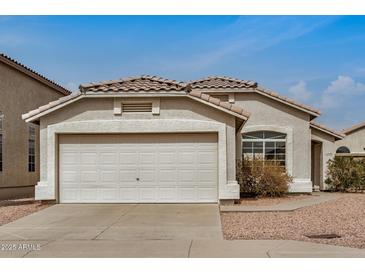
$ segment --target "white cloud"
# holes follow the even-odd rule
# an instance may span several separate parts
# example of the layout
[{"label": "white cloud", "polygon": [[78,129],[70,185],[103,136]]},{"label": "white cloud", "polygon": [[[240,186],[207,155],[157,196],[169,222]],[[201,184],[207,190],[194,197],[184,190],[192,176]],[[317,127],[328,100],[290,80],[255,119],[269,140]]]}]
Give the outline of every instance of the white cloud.
[{"label": "white cloud", "polygon": [[340,105],[343,100],[348,97],[356,95],[365,94],[365,84],[356,81],[350,77],[346,76],[340,75],[336,80],[332,81],[328,87],[324,91],[321,98],[320,104],[322,108],[334,108]]},{"label": "white cloud", "polygon": [[[210,33],[210,37],[206,37],[208,41],[206,48],[197,53],[193,53],[190,58],[186,58],[172,62],[168,59],[167,69],[180,69],[202,70],[227,58],[237,56],[247,56],[255,52],[259,52],[285,42],[301,37],[337,20],[337,17],[304,17],[299,20],[295,17],[286,16],[264,17],[250,17],[244,16],[238,18],[235,22],[225,27],[216,30]],[[216,39],[216,37],[224,37],[224,39]],[[173,68],[170,65],[173,64]]]},{"label": "white cloud", "polygon": [[300,101],[308,101],[312,94],[307,88],[307,85],[305,81],[301,80],[296,84],[292,86],[289,88],[289,92],[292,98],[293,98]]}]

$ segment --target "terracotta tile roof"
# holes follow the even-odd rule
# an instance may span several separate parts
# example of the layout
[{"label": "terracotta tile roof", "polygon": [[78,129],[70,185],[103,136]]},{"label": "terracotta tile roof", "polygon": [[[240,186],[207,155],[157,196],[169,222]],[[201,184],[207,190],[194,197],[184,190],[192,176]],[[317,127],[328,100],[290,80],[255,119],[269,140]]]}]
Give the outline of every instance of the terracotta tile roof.
[{"label": "terracotta tile roof", "polygon": [[80,85],[80,90],[83,92],[128,92],[151,91],[186,91],[186,84],[173,80],[166,79],[155,76],[143,75],[138,77],[134,77],[124,78],[116,80],[99,82],[95,83],[85,84]]},{"label": "terracotta tile roof", "polygon": [[208,77],[192,81],[191,80],[188,84],[193,88],[191,89],[206,89],[204,88],[210,89],[212,88],[216,89],[225,88],[255,88],[257,85],[257,83],[253,81],[247,81],[224,76],[211,76],[209,77]]},{"label": "terracotta tile roof", "polygon": [[357,124],[349,128],[342,130],[342,133],[347,135],[348,134],[352,132],[362,128],[365,127],[365,120],[364,122]]},{"label": "terracotta tile roof", "polygon": [[311,121],[310,124],[310,126],[326,133],[334,136],[339,139],[343,139],[345,136],[341,133],[333,129],[327,127],[321,124],[317,123],[313,121]]},{"label": "terracotta tile roof", "polygon": [[2,53],[0,53],[0,61],[16,69],[21,72],[46,85],[65,95],[67,95],[71,94],[71,91],[70,91],[53,81],[49,79],[28,67],[21,63],[17,61]]},{"label": "terracotta tile roof", "polygon": [[[202,79],[189,82],[188,84],[190,85],[192,89],[223,89],[227,88],[232,89],[240,89],[245,88],[250,90],[248,91],[255,91],[262,94],[279,100],[287,104],[292,105],[298,108],[303,109],[312,113],[316,116],[320,115],[320,111],[311,107],[297,102],[287,97],[280,95],[275,92],[258,85],[255,81],[248,81],[227,77],[207,77]],[[234,92],[239,92],[238,90]]]},{"label": "terracotta tile roof", "polygon": [[67,96],[62,97],[57,100],[51,102],[38,108],[28,112],[28,113],[22,115],[22,119],[25,120],[41,113],[56,107],[62,104],[77,98],[78,97],[82,95],[80,92],[76,92],[78,93],[73,93]]},{"label": "terracotta tile roof", "polygon": [[250,114],[250,113],[244,110],[243,108],[233,104],[226,102],[224,102],[217,98],[204,93],[199,91],[193,90],[187,95],[190,96],[195,97],[210,103],[214,105],[235,113],[245,118],[245,120],[249,118]]}]

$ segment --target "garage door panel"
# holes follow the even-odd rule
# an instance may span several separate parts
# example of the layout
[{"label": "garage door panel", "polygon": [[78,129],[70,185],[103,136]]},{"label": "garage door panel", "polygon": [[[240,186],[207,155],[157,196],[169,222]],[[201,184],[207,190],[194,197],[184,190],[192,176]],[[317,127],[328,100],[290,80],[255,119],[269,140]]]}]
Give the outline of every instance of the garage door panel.
[{"label": "garage door panel", "polygon": [[80,161],[79,154],[78,152],[74,152],[74,150],[72,151],[63,151],[62,155],[60,157],[60,162],[61,160],[64,165],[74,165],[79,163]]},{"label": "garage door panel", "polygon": [[155,185],[157,182],[155,181],[157,181],[155,177],[156,175],[155,169],[142,169],[140,170],[139,171],[139,182],[142,186],[147,184],[151,184]]},{"label": "garage door panel", "polygon": [[119,155],[119,164],[122,165],[128,164],[129,165],[137,165],[138,161],[138,153],[137,155],[136,151],[130,151],[126,152],[120,152]]},{"label": "garage door panel", "polygon": [[176,187],[160,187],[158,191],[158,200],[163,201],[172,201],[176,200],[177,194],[178,194],[177,189]]},{"label": "garage door panel", "polygon": [[97,189],[92,189],[86,188],[88,189],[83,188],[81,189],[80,190],[80,200],[87,201],[97,201],[97,197],[98,197],[97,193]]},{"label": "garage door panel", "polygon": [[64,183],[74,184],[78,184],[79,180],[79,171],[74,171],[70,170],[72,171],[62,171],[60,175],[60,181],[62,181]]},{"label": "garage door panel", "polygon": [[103,183],[118,182],[119,180],[119,175],[117,170],[101,170],[100,173],[100,182]]},{"label": "garage door panel", "polygon": [[180,200],[185,201],[196,201],[197,199],[197,195],[195,187],[180,187],[182,188],[178,188],[178,196]]},{"label": "garage door panel", "polygon": [[118,154],[116,152],[112,152],[112,151],[110,152],[100,152],[99,161],[99,163],[104,165],[109,164],[114,164],[118,163]]},{"label": "garage door panel", "polygon": [[80,174],[80,181],[81,183],[98,182],[98,172],[94,170],[95,171],[81,171]]},{"label": "garage door panel", "polygon": [[156,198],[157,198],[156,192],[157,192],[155,187],[144,187],[139,189],[139,200],[142,202],[151,202],[157,200]]},{"label": "garage door panel", "polygon": [[94,165],[98,163],[98,153],[94,152],[87,152],[85,151],[80,153],[80,160],[83,165],[94,164]]},{"label": "garage door panel", "polygon": [[192,169],[186,169],[180,168],[178,171],[178,181],[181,183],[190,183],[194,184],[197,180],[197,176],[196,172],[191,170]]},{"label": "garage door panel", "polygon": [[125,135],[86,135],[60,136],[60,168],[59,172],[60,186],[60,202],[147,202],[217,202],[217,134],[149,134],[141,135],[127,134]]},{"label": "garage door panel", "polygon": [[99,189],[99,195],[98,200],[103,201],[118,201],[119,199],[119,192],[114,190],[116,189],[114,188],[102,188],[104,189]]},{"label": "garage door panel", "polygon": [[[180,164],[194,164],[196,161],[196,153],[193,151],[183,151],[178,153],[178,160]],[[190,147],[189,149],[191,149]]]},{"label": "garage door panel", "polygon": [[119,193],[120,201],[133,202],[138,201],[139,193],[139,192],[138,188],[132,187],[124,187],[119,189]]},{"label": "garage door panel", "polygon": [[176,170],[171,168],[172,169],[161,169],[157,170],[158,174],[159,182],[163,184],[176,184],[177,180],[177,174]]},{"label": "garage door panel", "polygon": [[197,190],[198,197],[201,199],[206,199],[211,200],[211,199],[216,197],[216,189],[213,187],[198,187]]},{"label": "garage door panel", "polygon": [[120,182],[122,186],[127,184],[131,184],[135,185],[136,183],[136,178],[138,178],[138,174],[136,169],[133,169],[129,170],[120,170],[119,177],[119,182]]},{"label": "garage door panel", "polygon": [[198,152],[198,163],[201,164],[211,164],[215,165],[216,161],[216,153],[215,153],[211,151],[201,151],[203,152]]},{"label": "garage door panel", "polygon": [[66,202],[76,202],[80,200],[79,196],[79,192],[80,190],[76,188],[65,188],[61,190],[60,197],[61,201]]}]

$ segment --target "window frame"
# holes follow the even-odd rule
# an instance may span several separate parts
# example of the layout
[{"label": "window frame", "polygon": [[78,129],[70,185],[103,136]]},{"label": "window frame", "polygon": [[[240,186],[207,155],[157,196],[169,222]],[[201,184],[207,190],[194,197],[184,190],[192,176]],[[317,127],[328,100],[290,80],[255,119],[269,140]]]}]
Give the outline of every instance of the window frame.
[{"label": "window frame", "polygon": [[36,130],[36,126],[34,125],[29,125],[28,130],[28,172],[36,172],[36,134],[37,136]]},{"label": "window frame", "polygon": [[[242,159],[245,159],[245,154],[251,154],[250,159],[255,159],[255,154],[261,154],[261,161],[268,163],[267,162],[279,163],[279,166],[283,167],[286,169],[288,168],[287,143],[287,134],[281,132],[269,130],[258,130],[242,133],[241,137],[242,147],[241,155]],[[265,138],[265,133],[271,133],[269,134],[275,133],[275,134],[284,136],[284,138]],[[252,143],[251,152],[244,152],[245,148],[245,143]],[[262,152],[255,153],[255,144],[263,144],[259,147]],[[254,137],[255,133],[261,133],[262,137]],[[277,143],[284,143],[284,146],[277,148]],[[267,153],[267,149],[272,149],[275,153]],[[280,153],[277,153],[277,149],[284,149],[284,152]],[[275,159],[267,159],[267,155],[272,155]],[[252,134],[251,138],[245,138],[245,135],[249,135]],[[268,143],[273,143],[273,147],[269,146],[268,147]],[[281,156],[283,158],[278,160],[277,156]]]}]

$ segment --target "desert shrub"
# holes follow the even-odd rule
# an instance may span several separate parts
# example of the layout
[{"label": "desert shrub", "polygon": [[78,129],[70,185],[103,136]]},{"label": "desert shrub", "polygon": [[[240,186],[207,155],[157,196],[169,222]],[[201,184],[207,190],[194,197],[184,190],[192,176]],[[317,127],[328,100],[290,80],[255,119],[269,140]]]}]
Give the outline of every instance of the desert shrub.
[{"label": "desert shrub", "polygon": [[292,177],[288,175],[285,169],[271,161],[264,161],[256,159],[252,160],[245,159],[237,161],[237,180],[240,186],[240,190],[241,194],[254,196],[258,196],[277,197],[284,195],[288,192],[289,185],[292,181]]},{"label": "desert shrub", "polygon": [[328,161],[327,178],[325,182],[329,187],[330,190],[346,192],[344,191],[356,191],[365,190],[365,159],[350,157],[336,157]]}]

